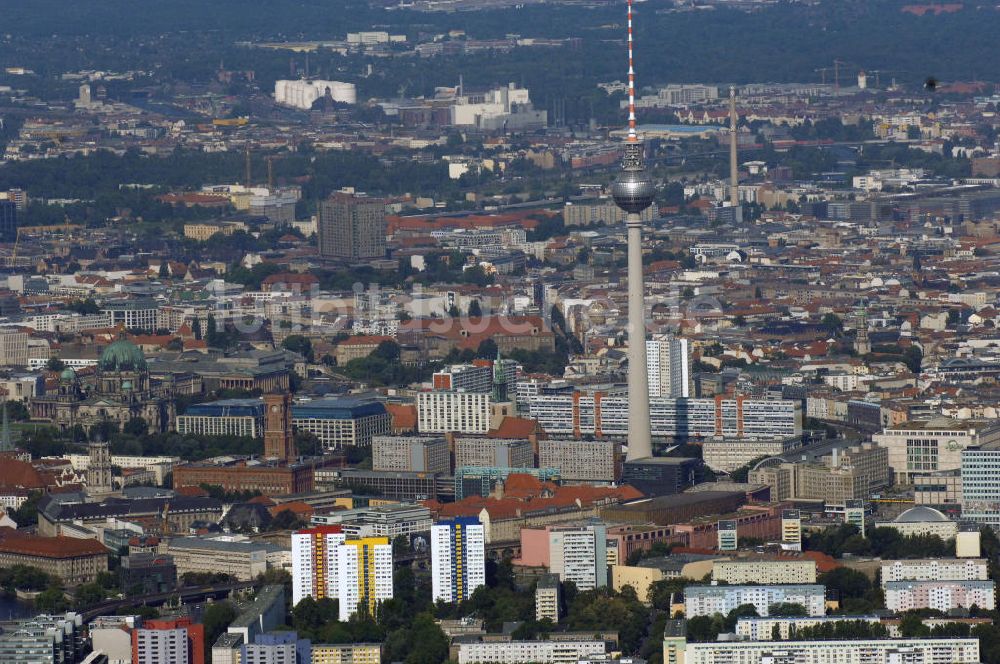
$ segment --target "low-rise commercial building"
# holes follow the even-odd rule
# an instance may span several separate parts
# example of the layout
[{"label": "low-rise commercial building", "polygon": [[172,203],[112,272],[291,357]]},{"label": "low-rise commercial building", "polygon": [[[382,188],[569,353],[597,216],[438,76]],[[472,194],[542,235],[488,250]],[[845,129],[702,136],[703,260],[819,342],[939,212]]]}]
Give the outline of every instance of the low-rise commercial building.
[{"label": "low-rise commercial building", "polygon": [[706,440],[702,444],[702,456],[704,463],[715,471],[732,472],[748,464],[752,461],[765,457],[780,456],[787,454],[802,446],[801,436],[772,440],[740,439]]},{"label": "low-rise commercial building", "polygon": [[171,555],[149,552],[131,554],[121,558],[119,573],[120,589],[129,595],[142,595],[157,594],[173,590],[177,585],[177,571]]}]

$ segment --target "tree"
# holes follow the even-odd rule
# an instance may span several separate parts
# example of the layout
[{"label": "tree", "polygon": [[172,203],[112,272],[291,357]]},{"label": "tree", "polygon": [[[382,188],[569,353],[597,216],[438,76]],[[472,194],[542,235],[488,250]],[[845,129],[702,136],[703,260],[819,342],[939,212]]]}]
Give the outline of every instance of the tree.
[{"label": "tree", "polygon": [[754,604],[742,604],[730,611],[725,620],[725,628],[730,631],[734,630],[739,619],[745,617],[755,617],[760,616]]},{"label": "tree", "polygon": [[196,340],[201,340],[203,337],[203,332],[200,317],[194,317],[192,324],[192,332]]},{"label": "tree", "polygon": [[4,408],[10,421],[26,421],[30,419],[30,412],[23,401],[8,400],[4,402]]},{"label": "tree", "polygon": [[61,587],[53,586],[43,591],[34,599],[34,603],[37,609],[44,612],[51,613],[57,613],[65,611],[70,606]]},{"label": "tree", "polygon": [[314,359],[314,353],[311,340],[303,335],[290,335],[281,342],[282,347],[286,349],[299,354],[306,358],[307,361],[311,363]]},{"label": "tree", "polygon": [[169,278],[170,274],[167,260],[162,260],[159,267],[158,274],[159,278],[164,279]]},{"label": "tree", "polygon": [[437,664],[448,659],[449,640],[436,623],[431,615],[427,613],[423,613],[416,618],[410,631],[410,637],[414,646],[404,661],[408,664]]},{"label": "tree", "polygon": [[475,299],[470,302],[468,310],[468,314],[470,318],[480,318],[483,314],[482,310],[478,299]]},{"label": "tree", "polygon": [[66,366],[64,362],[57,357],[51,357],[48,361],[46,365],[47,370],[53,372],[60,372],[64,370]]},{"label": "tree", "polygon": [[771,616],[809,616],[808,611],[805,606],[799,603],[790,603],[786,602],[769,605],[768,614]]},{"label": "tree", "polygon": [[900,634],[903,638],[921,638],[930,636],[931,629],[925,625],[922,617],[915,613],[907,612],[901,619],[899,628]]},{"label": "tree", "polygon": [[204,636],[205,650],[209,651],[211,647],[219,636],[229,625],[237,617],[238,613],[231,603],[226,601],[209,604],[204,611],[202,622],[204,626]]},{"label": "tree", "polygon": [[821,325],[826,332],[832,336],[838,336],[842,333],[843,327],[843,322],[837,314],[831,312],[824,315],[821,320]]},{"label": "tree", "polygon": [[687,624],[687,636],[690,641],[695,642],[712,642],[716,641],[718,636],[725,628],[723,620],[721,616],[717,614],[713,616],[698,616],[688,619]]},{"label": "tree", "polygon": [[495,341],[491,339],[485,339],[478,345],[476,354],[478,358],[487,359],[495,359],[498,352],[498,347]]},{"label": "tree", "polygon": [[105,599],[107,590],[97,583],[88,583],[77,587],[74,593],[74,604],[77,610],[82,610],[99,603]]},{"label": "tree", "polygon": [[839,567],[819,576],[818,582],[830,590],[836,590],[842,598],[862,598],[871,590],[872,585],[867,576],[856,570],[845,567]]},{"label": "tree", "polygon": [[123,433],[131,436],[142,437],[148,433],[148,423],[140,417],[131,417],[126,423],[123,429]]},{"label": "tree", "polygon": [[915,345],[911,345],[904,350],[903,357],[903,361],[911,372],[915,374],[919,374],[921,370],[923,356],[921,348]]},{"label": "tree", "polygon": [[393,362],[398,360],[400,356],[400,348],[398,344],[392,341],[387,340],[381,342],[372,353],[372,356],[386,361]]}]

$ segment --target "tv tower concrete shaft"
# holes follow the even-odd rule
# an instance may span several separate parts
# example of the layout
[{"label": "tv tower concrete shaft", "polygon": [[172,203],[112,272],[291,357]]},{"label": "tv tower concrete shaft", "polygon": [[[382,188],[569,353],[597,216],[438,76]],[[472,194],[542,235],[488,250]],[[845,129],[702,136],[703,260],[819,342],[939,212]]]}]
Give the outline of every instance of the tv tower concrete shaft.
[{"label": "tv tower concrete shaft", "polygon": [[735,87],[730,87],[730,198],[730,202],[733,207],[740,207],[739,197],[737,137],[737,128],[738,118],[736,108],[736,96]]},{"label": "tv tower concrete shaft", "polygon": [[642,262],[642,221],[639,213],[629,213],[626,218],[628,263],[627,273],[628,287],[628,373],[629,415],[627,460],[633,460],[652,456],[651,430],[648,379],[644,297],[644,284]]}]

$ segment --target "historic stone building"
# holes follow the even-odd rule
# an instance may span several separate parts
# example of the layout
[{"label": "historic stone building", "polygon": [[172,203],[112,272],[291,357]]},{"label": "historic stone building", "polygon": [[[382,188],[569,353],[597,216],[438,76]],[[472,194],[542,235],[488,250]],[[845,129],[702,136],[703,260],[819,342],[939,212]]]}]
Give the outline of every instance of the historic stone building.
[{"label": "historic stone building", "polygon": [[163,432],[171,430],[175,415],[175,406],[168,390],[151,382],[146,360],[141,350],[133,343],[122,337],[105,348],[97,364],[95,382],[92,388],[83,384],[75,372],[68,368],[61,375],[57,392],[31,399],[31,414],[33,419],[45,419],[64,429],[71,428],[78,424],[86,428],[105,422],[117,424],[120,428],[134,418],[145,420],[150,432]]}]

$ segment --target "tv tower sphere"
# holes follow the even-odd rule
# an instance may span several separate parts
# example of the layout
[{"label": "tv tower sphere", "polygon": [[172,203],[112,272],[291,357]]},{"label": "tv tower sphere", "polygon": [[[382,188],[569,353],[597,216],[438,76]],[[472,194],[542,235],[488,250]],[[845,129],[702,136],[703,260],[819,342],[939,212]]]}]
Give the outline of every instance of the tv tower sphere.
[{"label": "tv tower sphere", "polygon": [[642,143],[628,143],[625,147],[625,157],[623,161],[623,169],[618,176],[612,186],[612,193],[616,206],[630,214],[639,214],[652,204],[655,194],[655,185],[643,167],[642,156]]}]

